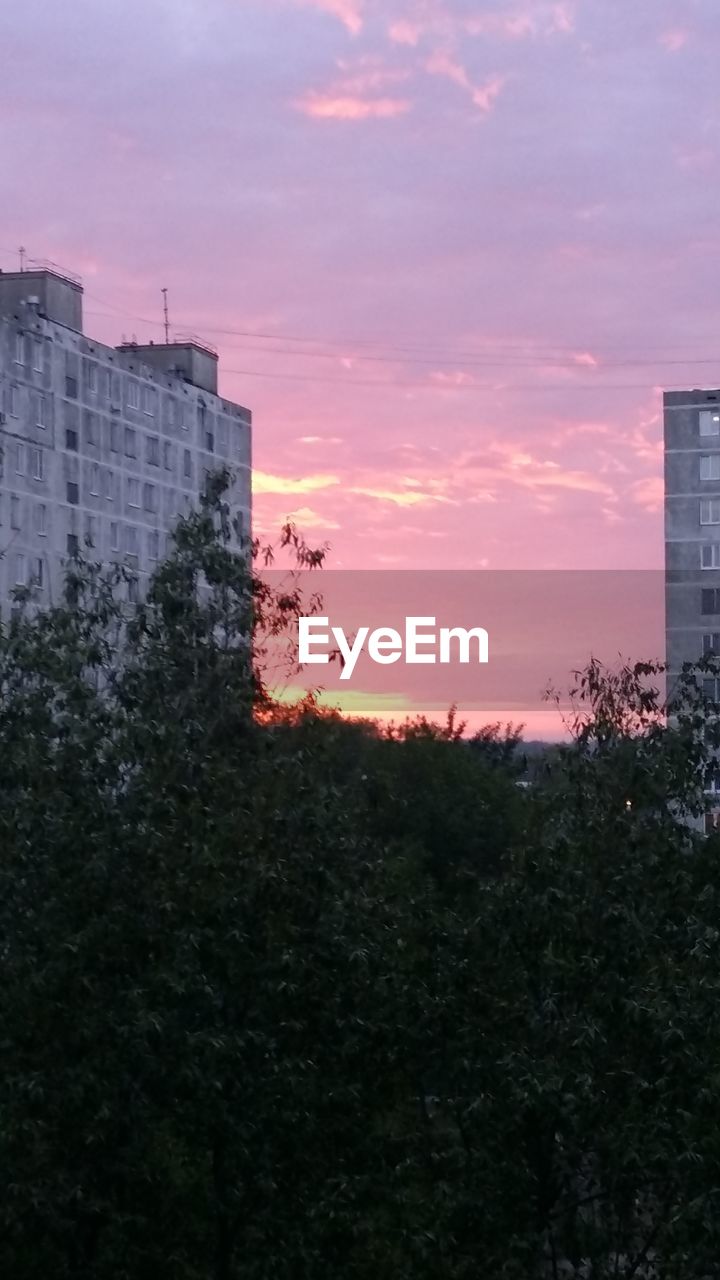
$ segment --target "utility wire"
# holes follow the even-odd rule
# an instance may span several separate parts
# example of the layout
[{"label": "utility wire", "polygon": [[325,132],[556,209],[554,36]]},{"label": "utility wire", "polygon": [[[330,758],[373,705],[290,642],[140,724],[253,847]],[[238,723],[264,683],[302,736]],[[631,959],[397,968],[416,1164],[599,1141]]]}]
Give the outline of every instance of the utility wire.
[{"label": "utility wire", "polygon": [[[569,371],[602,374],[606,369],[623,368],[717,365],[720,373],[720,354],[707,357],[660,359],[654,360],[642,359],[606,360],[594,366],[580,360],[548,355],[522,359],[513,358],[487,359],[464,355],[450,351],[437,352],[434,356],[390,356],[384,355],[348,354],[350,346],[344,346],[346,359],[357,363],[434,366],[452,364],[459,368],[504,369],[565,368]],[[226,342],[225,347],[231,350],[242,350],[251,355],[258,354],[297,357],[307,360],[320,359],[338,361],[344,358],[339,351],[303,351],[290,348],[242,345]],[[160,322],[148,321],[125,314],[124,318],[137,320],[147,324],[159,326]],[[220,331],[203,325],[203,332],[215,335]],[[87,312],[90,316],[100,317],[105,313]],[[247,338],[261,336],[247,333]],[[285,336],[277,341],[289,340]]]},{"label": "utility wire", "polygon": [[[586,395],[594,391],[647,391],[656,389],[654,383],[615,384],[546,384],[542,383],[518,384],[472,383],[388,381],[377,379],[349,379],[243,369],[234,369],[223,367],[223,374],[228,375],[293,381],[342,387],[355,386],[371,387],[388,392],[396,390],[451,392],[508,392],[571,391]],[[664,384],[663,390],[686,390],[684,384]]]},{"label": "utility wire", "polygon": [[[309,375],[252,370],[224,369],[227,374],[349,386],[365,386],[391,388],[478,391],[525,390],[529,391],[646,390],[655,384],[609,384],[597,381],[607,369],[625,368],[720,365],[720,356],[678,358],[605,360],[593,367],[577,360],[579,346],[540,349],[532,356],[527,355],[527,344],[507,344],[493,349],[494,359],[460,350],[437,348],[432,355],[412,354],[423,350],[423,346],[395,345],[380,341],[323,339],[256,331],[221,328],[200,324],[203,331],[209,334],[240,338],[254,343],[258,340],[299,344],[303,346],[337,347],[339,350],[302,350],[291,347],[246,345],[229,343],[223,344],[251,355],[258,354],[339,361],[342,352],[354,362],[366,364],[435,366],[443,364],[463,368],[475,368],[491,370],[536,369],[563,367],[572,372],[594,377],[590,382],[563,384],[513,384],[509,387],[478,383],[465,384],[405,382],[350,378],[328,378]],[[122,318],[155,328],[162,328],[162,322],[128,312],[90,293],[86,295]],[[406,354],[347,354],[349,348],[357,346]],[[645,350],[678,351],[678,346],[658,347]],[[594,350],[623,350],[591,343]],[[17,251],[0,248],[0,253],[16,256]],[[192,322],[180,321],[178,328],[193,327]],[[88,312],[87,315],[102,316],[103,312]],[[571,353],[575,358],[563,358],[563,353]],[[28,265],[39,260],[27,258]]]}]

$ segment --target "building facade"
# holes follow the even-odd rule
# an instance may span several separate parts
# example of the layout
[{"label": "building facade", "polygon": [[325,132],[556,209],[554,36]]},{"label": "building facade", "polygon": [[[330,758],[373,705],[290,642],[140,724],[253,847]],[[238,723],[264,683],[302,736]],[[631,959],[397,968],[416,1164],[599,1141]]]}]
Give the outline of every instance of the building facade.
[{"label": "building facade", "polygon": [[[685,662],[695,663],[704,656],[720,654],[720,390],[673,391],[664,394],[666,652],[669,691]],[[709,792],[706,825],[715,825],[720,819],[720,787]],[[704,692],[715,701],[720,702],[720,679],[707,678]]]},{"label": "building facade", "polygon": [[194,337],[165,344],[106,346],[83,335],[82,288],[78,280],[51,267],[40,270],[0,274],[0,607],[4,611],[16,585],[33,585],[42,601],[56,600],[68,558],[79,548],[87,548],[88,557],[104,562],[121,561],[135,572],[138,592],[168,548],[169,534],[178,517],[196,505],[208,473],[225,465],[234,477],[227,496],[239,543],[251,528],[251,415],[249,410],[220,397],[217,392],[218,359],[214,349]]}]

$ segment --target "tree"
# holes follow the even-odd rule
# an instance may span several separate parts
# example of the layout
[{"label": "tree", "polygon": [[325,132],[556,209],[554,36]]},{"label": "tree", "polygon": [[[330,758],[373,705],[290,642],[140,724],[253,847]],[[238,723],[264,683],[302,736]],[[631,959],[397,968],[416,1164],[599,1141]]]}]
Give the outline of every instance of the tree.
[{"label": "tree", "polygon": [[[311,702],[282,715],[269,696],[264,665],[302,603],[296,581],[277,592],[232,551],[221,482],[178,528],[175,547],[139,605],[127,600],[126,571],[103,571],[78,558],[59,606],[42,612],[29,599],[0,631],[0,1032],[4,1065],[0,1080],[0,1267],[10,1276],[63,1280],[277,1280],[474,1280],[478,1275],[521,1280],[688,1280],[717,1274],[720,1159],[715,1121],[720,1036],[717,841],[698,839],[684,821],[701,806],[719,726],[690,673],[668,720],[648,665],[613,673],[592,662],[576,683],[572,742],[549,756],[530,789],[517,788],[516,731],[493,728],[472,743],[452,711],[443,726],[421,720],[387,732],[322,713]],[[286,546],[308,564],[300,535],[286,530]]]}]

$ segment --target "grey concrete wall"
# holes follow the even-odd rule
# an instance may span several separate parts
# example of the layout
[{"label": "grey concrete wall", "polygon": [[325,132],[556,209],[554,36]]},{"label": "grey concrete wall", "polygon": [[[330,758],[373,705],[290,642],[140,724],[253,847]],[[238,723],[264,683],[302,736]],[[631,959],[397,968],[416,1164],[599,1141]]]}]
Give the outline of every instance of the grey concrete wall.
[{"label": "grey concrete wall", "polygon": [[[233,516],[239,516],[249,534],[251,509],[251,414],[248,410],[126,354],[90,340],[67,325],[50,321],[35,313],[25,313],[22,323],[12,315],[0,317],[0,449],[3,455],[0,492],[0,604],[6,604],[21,565],[29,575],[38,559],[44,563],[41,599],[57,598],[68,553],[68,536],[93,539],[92,555],[105,562],[122,560],[137,572],[141,585],[154,566],[157,550],[162,557],[176,516],[196,505],[207,471],[226,465],[235,477],[227,498]],[[78,485],[78,503],[69,501],[68,483]],[[39,479],[34,475],[37,449],[43,453]]]},{"label": "grey concrete wall", "polygon": [[178,375],[199,388],[217,396],[218,386],[218,358],[214,353],[194,343],[180,342],[173,342],[168,344],[124,344],[118,349],[129,361],[139,363],[166,373]]},{"label": "grey concrete wall", "polygon": [[720,617],[703,613],[701,592],[706,588],[720,588],[720,570],[702,568],[702,547],[720,544],[720,525],[701,524],[701,500],[712,498],[720,501],[720,480],[701,480],[701,459],[704,455],[720,457],[720,436],[700,435],[700,413],[720,411],[720,391],[710,390],[666,393],[664,400],[666,584],[666,630],[668,663],[674,671],[684,661],[694,661],[702,655],[704,634],[720,629]]},{"label": "grey concrete wall", "polygon": [[[701,459],[704,455],[720,457],[720,436],[700,435],[700,415],[705,413],[720,414],[720,390],[695,390],[669,393],[664,396],[666,585],[666,658],[670,672],[668,682],[671,689],[675,677],[685,663],[696,663],[703,655],[707,643],[720,651],[720,569],[702,568],[702,547],[720,547],[720,525],[701,524],[701,500],[712,498],[720,500],[720,481],[701,480]],[[707,796],[708,814],[718,811],[717,798]],[[717,613],[715,596],[704,602],[703,592],[717,592]],[[705,609],[705,603],[712,605],[712,612]]]},{"label": "grey concrete wall", "polygon": [[82,333],[82,288],[79,284],[46,271],[33,271],[10,273],[0,271],[0,315],[7,317],[16,317],[24,323],[31,322],[33,307],[29,300],[36,297],[38,315]]}]

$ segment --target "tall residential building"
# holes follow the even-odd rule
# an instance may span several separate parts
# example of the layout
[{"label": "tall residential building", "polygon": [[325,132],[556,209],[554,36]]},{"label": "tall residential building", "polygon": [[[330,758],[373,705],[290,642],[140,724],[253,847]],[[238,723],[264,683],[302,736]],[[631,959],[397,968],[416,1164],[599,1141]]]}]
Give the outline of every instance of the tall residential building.
[{"label": "tall residential building", "polygon": [[226,498],[243,534],[250,531],[251,481],[251,413],[217,394],[218,353],[195,337],[163,344],[106,346],[83,335],[81,283],[70,275],[52,267],[0,275],[0,607],[5,606],[15,585],[35,585],[44,600],[56,599],[67,557],[89,543],[88,555],[104,562],[121,560],[137,572],[138,589],[166,550],[169,532],[178,516],[196,504],[208,472],[226,465],[235,478]]},{"label": "tall residential building", "polygon": [[[666,644],[669,689],[685,662],[697,662],[703,655],[720,654],[720,390],[671,391],[664,395]],[[720,818],[720,782],[708,796],[707,825],[715,825]],[[704,692],[720,703],[720,680],[708,679]]]}]

